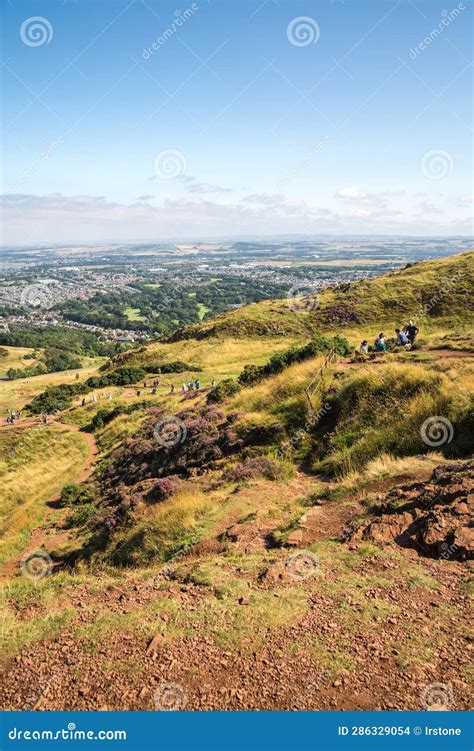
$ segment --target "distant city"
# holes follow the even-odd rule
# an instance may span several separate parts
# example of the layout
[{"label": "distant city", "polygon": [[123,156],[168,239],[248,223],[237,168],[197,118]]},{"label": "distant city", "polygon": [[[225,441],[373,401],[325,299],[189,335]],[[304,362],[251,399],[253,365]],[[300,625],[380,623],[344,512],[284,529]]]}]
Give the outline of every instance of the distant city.
[{"label": "distant city", "polygon": [[276,238],[258,241],[89,245],[60,245],[24,248],[12,247],[0,249],[0,332],[8,332],[16,327],[81,329],[109,341],[134,343],[167,333],[174,329],[253,302],[312,292],[326,287],[377,275],[412,263],[462,252],[472,247],[474,241],[464,238],[369,238],[300,239]]}]

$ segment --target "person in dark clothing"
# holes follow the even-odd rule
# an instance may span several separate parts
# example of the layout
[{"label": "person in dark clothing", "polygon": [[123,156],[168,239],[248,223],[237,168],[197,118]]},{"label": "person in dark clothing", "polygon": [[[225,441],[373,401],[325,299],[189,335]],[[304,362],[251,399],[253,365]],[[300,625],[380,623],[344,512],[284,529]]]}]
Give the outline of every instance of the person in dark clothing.
[{"label": "person in dark clothing", "polygon": [[404,331],[408,338],[410,343],[413,344],[419,332],[419,329],[415,326],[413,321],[411,319],[405,328]]}]

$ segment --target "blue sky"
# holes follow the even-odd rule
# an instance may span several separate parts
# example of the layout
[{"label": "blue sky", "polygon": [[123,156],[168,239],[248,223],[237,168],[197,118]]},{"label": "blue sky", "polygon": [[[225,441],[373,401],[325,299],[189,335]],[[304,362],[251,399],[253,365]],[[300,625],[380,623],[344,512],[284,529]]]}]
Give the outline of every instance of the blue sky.
[{"label": "blue sky", "polygon": [[471,234],[472,3],[416,0],[207,0],[172,2],[165,0],[3,0],[2,75],[4,120],[2,201],[5,224],[3,243],[133,240],[288,233],[439,234]]}]

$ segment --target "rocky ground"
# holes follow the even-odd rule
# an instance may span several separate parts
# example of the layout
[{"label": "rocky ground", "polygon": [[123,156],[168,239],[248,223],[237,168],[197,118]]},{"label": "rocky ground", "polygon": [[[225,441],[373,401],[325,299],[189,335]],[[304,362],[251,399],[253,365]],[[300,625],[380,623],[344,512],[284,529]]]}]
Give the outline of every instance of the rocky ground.
[{"label": "rocky ground", "polygon": [[[54,602],[65,620],[56,631],[34,642],[28,632],[36,622],[51,613],[51,601],[31,594],[19,598],[13,591],[9,602],[22,629],[19,647],[3,664],[0,694],[3,709],[153,710],[158,709],[225,710],[422,709],[432,708],[469,709],[468,656],[470,649],[468,595],[472,550],[468,544],[467,505],[472,500],[473,462],[456,463],[438,468],[429,481],[407,484],[391,489],[369,518],[345,543],[336,538],[354,522],[355,507],[343,499],[309,509],[289,536],[285,548],[272,549],[267,543],[272,529],[255,521],[230,525],[205,547],[145,578],[134,574],[125,577],[87,576],[68,577],[54,591]],[[442,555],[444,542],[456,547],[452,555]]]}]

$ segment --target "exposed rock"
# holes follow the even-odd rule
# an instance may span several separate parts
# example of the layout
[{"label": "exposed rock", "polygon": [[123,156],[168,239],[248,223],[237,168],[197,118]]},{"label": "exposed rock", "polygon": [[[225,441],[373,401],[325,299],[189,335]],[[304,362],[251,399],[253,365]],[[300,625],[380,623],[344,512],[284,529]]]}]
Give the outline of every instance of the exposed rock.
[{"label": "exposed rock", "polygon": [[381,545],[394,542],[402,547],[412,548],[424,556],[449,560],[466,560],[474,558],[474,531],[472,527],[474,504],[474,461],[470,460],[464,462],[444,464],[435,469],[428,483],[418,483],[397,488],[389,493],[384,504],[378,510],[379,516],[362,526],[351,536],[353,540],[370,540]]}]

